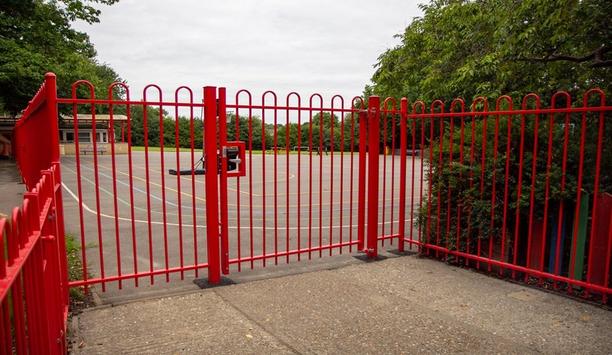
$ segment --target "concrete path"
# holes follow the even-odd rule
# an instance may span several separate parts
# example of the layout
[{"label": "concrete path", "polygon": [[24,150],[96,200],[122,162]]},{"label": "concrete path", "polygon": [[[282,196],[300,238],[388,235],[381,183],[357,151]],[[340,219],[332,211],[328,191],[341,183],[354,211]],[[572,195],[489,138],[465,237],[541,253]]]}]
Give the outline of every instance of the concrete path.
[{"label": "concrete path", "polygon": [[21,206],[23,199],[23,194],[26,186],[21,183],[21,178],[16,163],[11,160],[0,160],[0,218],[10,218],[13,208],[16,207]]},{"label": "concrete path", "polygon": [[183,293],[172,296],[142,300],[88,309],[74,318],[71,324],[75,354],[118,353],[330,353],[555,353],[612,354],[612,312],[567,298],[518,285],[415,256],[405,256],[367,263],[360,261],[330,270],[322,270]]}]

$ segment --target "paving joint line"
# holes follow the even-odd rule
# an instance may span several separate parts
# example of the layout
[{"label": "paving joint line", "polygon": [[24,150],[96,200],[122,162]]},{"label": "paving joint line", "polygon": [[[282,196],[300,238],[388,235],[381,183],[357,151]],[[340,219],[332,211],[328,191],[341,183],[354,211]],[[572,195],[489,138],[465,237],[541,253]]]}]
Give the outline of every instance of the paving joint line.
[{"label": "paving joint line", "polygon": [[224,297],[219,293],[217,289],[213,289],[213,291],[222,301],[240,314],[248,320],[256,325],[283,345],[296,354],[303,354],[295,348],[272,331],[256,320],[247,314],[240,308]]}]

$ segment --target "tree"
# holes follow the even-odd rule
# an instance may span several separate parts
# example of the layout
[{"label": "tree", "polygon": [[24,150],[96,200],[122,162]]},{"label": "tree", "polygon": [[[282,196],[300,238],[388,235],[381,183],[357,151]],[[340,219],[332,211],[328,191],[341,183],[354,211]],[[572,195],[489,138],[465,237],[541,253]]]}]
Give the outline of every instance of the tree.
[{"label": "tree", "polygon": [[[88,79],[96,88],[96,97],[107,97],[107,88],[109,84],[120,79],[116,72],[107,65],[98,63],[96,59],[96,52],[87,35],[70,27],[73,20],[82,20],[91,24],[99,21],[100,11],[91,6],[92,3],[111,5],[119,0],[5,0],[0,5],[0,111],[6,111],[13,116],[26,107],[27,103],[36,92],[43,80],[45,72],[53,71],[58,75],[58,93],[62,96],[71,96],[71,83],[80,79]],[[85,87],[79,87],[79,97],[89,97]],[[120,97],[121,92],[115,94]]]},{"label": "tree", "polygon": [[412,100],[422,99],[429,103],[436,99],[450,100],[458,96],[469,100],[479,96],[496,97],[502,94],[509,94],[517,98],[531,92],[549,95],[558,90],[565,90],[575,95],[597,85],[609,92],[612,79],[612,62],[607,58],[612,40],[612,26],[608,18],[612,10],[612,2],[605,0],[564,0],[552,1],[530,0],[517,1],[505,0],[437,0],[421,7],[425,15],[414,20],[399,37],[403,40],[400,45],[381,54],[370,86],[366,86],[366,94],[400,97],[405,96]]}]

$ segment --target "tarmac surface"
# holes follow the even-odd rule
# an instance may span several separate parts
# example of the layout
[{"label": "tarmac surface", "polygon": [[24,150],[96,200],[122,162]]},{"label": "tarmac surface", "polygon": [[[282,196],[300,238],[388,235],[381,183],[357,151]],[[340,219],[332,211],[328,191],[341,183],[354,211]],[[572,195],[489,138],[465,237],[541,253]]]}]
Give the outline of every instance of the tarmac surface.
[{"label": "tarmac surface", "polygon": [[[91,155],[81,155],[79,165],[74,156],[62,156],[62,174],[66,232],[74,237],[84,247],[88,278],[107,277],[139,273],[139,287],[135,287],[134,278],[123,280],[120,291],[117,282],[106,283],[101,297],[112,296],[112,292],[139,293],[142,286],[151,283],[151,278],[145,274],[152,271],[159,273],[152,278],[155,284],[181,282],[181,277],[194,278],[194,270],[165,274],[165,269],[207,263],[205,175],[176,177],[168,173],[168,169],[191,167],[191,152],[181,152],[178,157],[175,152],[151,152],[147,155],[143,152],[133,152],[131,159],[126,155],[98,155],[95,162]],[[228,234],[230,269],[232,273],[284,263],[354,252],[356,245],[346,245],[329,250],[329,245],[357,241],[358,195],[358,153],[345,152],[319,156],[305,152],[300,155],[247,153],[245,177],[228,177]],[[399,156],[381,156],[379,207],[380,236],[399,232]],[[407,203],[412,202],[415,219],[420,197],[420,158],[407,157],[410,164],[415,160],[416,176],[407,175],[408,182],[414,180],[415,198],[408,192]],[[405,219],[407,227],[411,224],[410,209],[407,205]],[[281,253],[298,250],[302,250],[287,257]],[[194,152],[194,160],[199,159],[200,152]],[[200,273],[206,273],[205,266],[200,266]],[[386,240],[380,246],[390,245]]]},{"label": "tarmac surface", "polygon": [[331,258],[340,263],[333,267],[327,263],[289,275],[272,278],[268,275],[254,275],[232,280],[235,284],[200,290],[194,288],[136,301],[124,299],[86,310],[72,319],[71,330],[74,354],[157,353],[282,353],[352,354],[385,353],[488,353],[520,354],[535,353],[560,354],[612,354],[612,312],[592,305],[455,267],[436,261],[415,256],[392,256],[376,262],[365,262],[347,255]]},{"label": "tarmac surface", "polygon": [[23,201],[23,194],[25,191],[25,186],[21,182],[21,178],[16,163],[12,160],[0,160],[0,218],[5,218],[10,219],[13,208],[21,205]]}]

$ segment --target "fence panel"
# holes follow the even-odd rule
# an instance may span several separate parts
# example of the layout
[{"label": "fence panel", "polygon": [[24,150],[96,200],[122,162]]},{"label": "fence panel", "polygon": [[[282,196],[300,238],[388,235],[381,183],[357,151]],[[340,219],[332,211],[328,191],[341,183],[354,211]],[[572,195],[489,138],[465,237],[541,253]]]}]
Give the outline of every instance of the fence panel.
[{"label": "fence panel", "polygon": [[31,101],[14,127],[15,156],[26,187],[23,205],[14,209],[10,221],[0,218],[0,247],[3,251],[0,255],[0,325],[1,353],[66,353],[66,327],[68,302],[67,264],[65,246],[59,157],[56,91],[55,74],[48,73],[40,89]]},{"label": "fence panel", "polygon": [[601,90],[594,89],[585,93],[581,102],[573,103],[569,94],[560,92],[550,96],[551,106],[544,109],[541,97],[532,93],[523,98],[517,110],[511,97],[501,96],[495,103],[495,108],[491,109],[486,98],[476,98],[467,112],[463,100],[457,99],[449,103],[434,101],[427,111],[423,102],[415,102],[405,124],[410,128],[406,138],[412,145],[400,159],[412,169],[413,176],[420,170],[420,181],[409,184],[411,190],[402,205],[408,204],[405,217],[412,227],[404,238],[407,243],[418,246],[425,254],[454,263],[552,289],[559,289],[606,303],[612,290],[610,283],[610,262],[612,247],[612,210],[610,206],[612,187],[612,134],[611,111]]},{"label": "fence panel", "polygon": [[68,307],[67,291],[69,287],[65,281],[65,265],[61,261],[65,259],[64,240],[60,233],[58,213],[60,209],[56,196],[60,187],[57,165],[53,165],[51,169],[42,171],[42,176],[39,182],[25,195],[23,205],[14,209],[9,223],[6,219],[0,219],[0,245],[7,253],[0,253],[0,343],[2,347],[0,353],[13,353],[58,354],[66,352],[66,323]]}]

